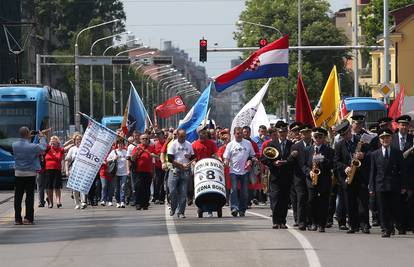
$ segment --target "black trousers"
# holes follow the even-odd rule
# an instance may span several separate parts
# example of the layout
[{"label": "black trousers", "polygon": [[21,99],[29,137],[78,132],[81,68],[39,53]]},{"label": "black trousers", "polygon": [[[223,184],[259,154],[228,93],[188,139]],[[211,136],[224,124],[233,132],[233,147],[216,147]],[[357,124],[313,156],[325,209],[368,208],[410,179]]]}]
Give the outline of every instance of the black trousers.
[{"label": "black trousers", "polygon": [[94,180],[89,191],[88,196],[89,203],[94,206],[95,205],[97,205],[99,200],[101,199],[101,181],[99,175],[97,175]]},{"label": "black trousers", "polygon": [[413,194],[410,194],[406,193],[402,195],[401,196],[400,203],[401,211],[400,209],[401,215],[401,228],[403,228],[407,230],[413,230],[414,222],[414,201]]},{"label": "black trousers", "polygon": [[22,208],[21,206],[24,193],[26,193],[25,205],[26,209],[25,218],[31,222],[35,221],[34,220],[34,191],[36,184],[36,176],[32,176],[28,177],[16,177],[15,182],[14,206],[15,212],[15,222],[21,222],[22,220],[21,212]]},{"label": "black trousers", "polygon": [[331,190],[329,197],[328,217],[327,221],[333,223],[333,218],[336,211],[336,202],[338,194],[339,189],[339,185],[337,184],[333,184]]},{"label": "black trousers", "polygon": [[391,233],[394,228],[394,222],[399,226],[401,221],[400,218],[400,192],[393,192],[389,191],[387,192],[376,192],[377,201],[380,214],[381,223],[381,227],[383,232]]},{"label": "black trousers", "polygon": [[309,215],[311,221],[313,225],[316,225],[321,227],[325,227],[327,222],[328,211],[329,205],[329,193],[331,192],[319,192],[317,188],[309,188],[308,190],[309,202],[308,200],[310,210]]},{"label": "black trousers", "polygon": [[[296,193],[296,203],[297,223],[301,226],[306,226],[307,224],[307,214],[306,212],[308,204],[308,192],[306,183],[305,178],[294,177],[293,183],[294,189]],[[292,205],[294,205],[294,201],[292,201]]]},{"label": "black trousers", "polygon": [[145,208],[149,206],[150,194],[150,190],[152,177],[152,173],[146,172],[137,172],[136,175],[136,186],[135,193],[136,205],[143,207],[141,208]]},{"label": "black trousers", "polygon": [[346,191],[346,206],[348,217],[348,221],[350,228],[356,230],[360,228],[360,226],[365,227],[369,227],[369,219],[368,200],[369,202],[368,195],[368,191],[367,186],[356,183],[347,186]]},{"label": "black trousers", "polygon": [[372,216],[372,221],[380,223],[380,218],[378,205],[377,201],[377,197],[375,196],[369,196],[369,208],[371,212]]},{"label": "black trousers", "polygon": [[336,216],[338,223],[339,226],[344,226],[346,225],[347,217],[346,201],[347,197],[346,188],[345,190],[344,185],[340,184],[338,186],[338,200],[336,208]]},{"label": "black trousers", "polygon": [[165,182],[165,171],[164,171],[160,168],[155,168],[154,187],[154,199],[157,200],[161,201],[165,201],[165,188],[164,190]]},{"label": "black trousers", "polygon": [[291,183],[283,181],[284,182],[270,182],[270,191],[269,195],[271,200],[272,218],[273,224],[286,224],[286,216],[287,218],[289,200]]}]

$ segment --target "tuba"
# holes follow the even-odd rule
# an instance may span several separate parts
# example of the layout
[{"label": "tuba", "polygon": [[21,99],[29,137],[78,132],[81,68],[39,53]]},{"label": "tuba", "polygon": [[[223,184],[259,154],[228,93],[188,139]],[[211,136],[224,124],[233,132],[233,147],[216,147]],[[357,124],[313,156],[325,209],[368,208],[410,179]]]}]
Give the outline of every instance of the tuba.
[{"label": "tuba", "polygon": [[[321,172],[320,168],[318,166],[318,162],[314,159],[313,158],[312,163],[311,178],[312,185],[315,186],[318,184],[318,178]],[[316,155],[316,148],[313,156],[314,158]]]},{"label": "tuba", "polygon": [[268,146],[270,147],[266,147],[263,151],[263,155],[268,159],[272,160],[276,159],[279,155],[279,151],[276,148],[272,147]]}]

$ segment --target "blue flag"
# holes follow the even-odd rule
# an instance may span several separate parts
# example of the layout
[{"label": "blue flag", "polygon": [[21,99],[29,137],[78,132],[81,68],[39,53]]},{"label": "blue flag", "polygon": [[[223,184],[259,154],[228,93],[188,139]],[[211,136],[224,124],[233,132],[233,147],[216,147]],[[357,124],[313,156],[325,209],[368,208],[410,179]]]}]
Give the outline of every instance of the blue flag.
[{"label": "blue flag", "polygon": [[210,83],[200,96],[198,100],[180,123],[177,129],[185,129],[187,133],[187,139],[190,143],[198,138],[196,130],[201,123],[205,117],[207,113],[210,93],[212,83]]},{"label": "blue flag", "polygon": [[131,83],[131,88],[129,97],[128,102],[128,109],[127,114],[126,127],[128,131],[130,134],[135,130],[139,131],[140,133],[144,133],[146,126],[147,112],[142,101],[139,96],[132,82]]}]

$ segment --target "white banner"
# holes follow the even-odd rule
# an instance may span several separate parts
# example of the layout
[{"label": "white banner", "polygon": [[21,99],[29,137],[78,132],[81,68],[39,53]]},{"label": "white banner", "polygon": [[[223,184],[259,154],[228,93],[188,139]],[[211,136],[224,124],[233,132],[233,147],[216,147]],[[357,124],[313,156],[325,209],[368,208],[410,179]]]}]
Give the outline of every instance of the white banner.
[{"label": "white banner", "polygon": [[87,128],[83,136],[81,144],[71,170],[67,185],[67,187],[85,194],[89,192],[91,186],[103,162],[116,138],[116,134],[92,120],[90,120]]},{"label": "white banner", "polygon": [[232,122],[231,129],[231,133],[232,139],[234,139],[234,135],[233,135],[235,127],[239,127],[250,126],[258,110],[263,98],[266,93],[270,83],[271,79],[270,78],[267,82],[256,94],[238,113],[235,117]]},{"label": "white banner", "polygon": [[254,118],[251,123],[250,127],[252,131],[251,132],[251,137],[257,136],[258,134],[259,127],[262,125],[265,125],[268,129],[270,126],[270,122],[267,115],[263,104],[261,102]]}]

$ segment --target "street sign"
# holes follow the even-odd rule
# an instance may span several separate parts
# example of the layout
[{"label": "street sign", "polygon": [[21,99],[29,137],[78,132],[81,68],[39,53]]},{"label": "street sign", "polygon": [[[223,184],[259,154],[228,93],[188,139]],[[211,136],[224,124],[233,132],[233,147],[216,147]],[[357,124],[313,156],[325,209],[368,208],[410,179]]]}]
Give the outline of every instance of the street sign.
[{"label": "street sign", "polygon": [[153,58],[153,64],[158,65],[166,64],[169,65],[173,64],[173,60],[172,56],[156,56],[154,57]]},{"label": "street sign", "polygon": [[379,88],[377,90],[382,96],[386,98],[387,97],[393,92],[393,89],[391,85],[386,83],[382,83],[384,84],[381,84]]},{"label": "street sign", "polygon": [[78,59],[78,64],[81,65],[112,65],[111,57],[92,56],[79,56]]}]

